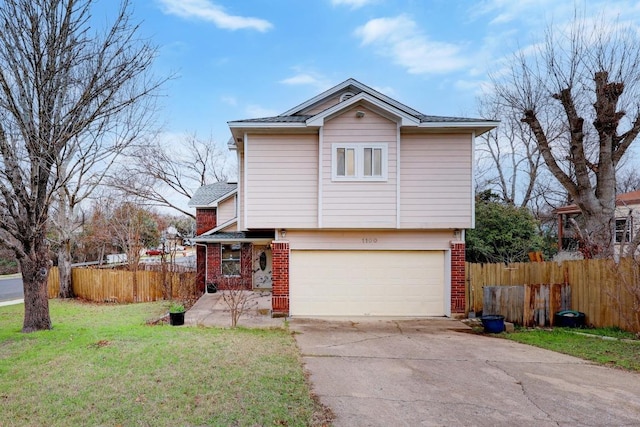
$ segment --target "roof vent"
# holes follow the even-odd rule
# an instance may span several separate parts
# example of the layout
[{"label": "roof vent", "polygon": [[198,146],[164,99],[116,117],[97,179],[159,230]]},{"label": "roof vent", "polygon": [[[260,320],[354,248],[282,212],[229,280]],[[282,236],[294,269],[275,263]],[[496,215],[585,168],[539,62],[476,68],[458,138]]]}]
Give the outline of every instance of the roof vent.
[{"label": "roof vent", "polygon": [[354,96],[354,93],[350,92],[344,92],[340,97],[340,102],[346,101],[347,100]]}]

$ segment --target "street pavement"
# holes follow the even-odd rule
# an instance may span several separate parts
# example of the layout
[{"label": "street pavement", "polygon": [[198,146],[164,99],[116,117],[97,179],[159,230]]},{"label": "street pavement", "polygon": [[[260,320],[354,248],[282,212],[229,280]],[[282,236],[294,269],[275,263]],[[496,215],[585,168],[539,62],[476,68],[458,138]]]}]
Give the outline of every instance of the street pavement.
[{"label": "street pavement", "polygon": [[22,278],[18,275],[12,275],[8,276],[0,276],[0,303],[5,303],[9,301],[22,301],[23,295],[23,291]]}]

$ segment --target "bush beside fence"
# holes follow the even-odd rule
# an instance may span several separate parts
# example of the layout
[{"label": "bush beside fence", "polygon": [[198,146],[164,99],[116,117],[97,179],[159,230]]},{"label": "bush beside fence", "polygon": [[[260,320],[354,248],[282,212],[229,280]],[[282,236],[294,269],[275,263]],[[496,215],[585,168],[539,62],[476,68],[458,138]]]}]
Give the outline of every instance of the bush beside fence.
[{"label": "bush beside fence", "polygon": [[[72,289],[76,297],[97,302],[117,302],[121,303],[142,302],[149,302],[163,299],[163,289],[164,285],[163,274],[166,279],[167,288],[170,292],[172,298],[187,299],[197,297],[195,278],[195,272],[173,272],[141,271],[133,272],[124,270],[85,268],[72,268]],[[57,267],[52,267],[49,273],[48,290],[49,299],[57,297],[59,292],[59,276]]]},{"label": "bush beside fence", "polygon": [[640,266],[630,260],[624,260],[617,265],[608,259],[565,261],[561,263],[551,262],[518,263],[506,264],[466,264],[466,280],[469,298],[468,304],[469,310],[477,313],[483,311],[483,286],[502,286],[548,284],[568,284],[571,288],[571,309],[585,313],[588,324],[598,327],[619,327],[623,329],[637,331],[639,326],[638,322],[640,290],[638,279],[640,275]]}]

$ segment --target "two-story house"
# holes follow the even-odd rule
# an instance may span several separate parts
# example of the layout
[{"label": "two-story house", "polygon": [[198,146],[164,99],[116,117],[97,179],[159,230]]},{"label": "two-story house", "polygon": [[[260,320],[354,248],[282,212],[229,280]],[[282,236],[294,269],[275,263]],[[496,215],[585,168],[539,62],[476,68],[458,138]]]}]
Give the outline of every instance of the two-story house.
[{"label": "two-story house", "polygon": [[201,289],[212,290],[233,284],[252,289],[271,288],[273,315],[310,316],[446,316],[465,313],[464,230],[474,226],[473,179],[475,137],[497,126],[495,121],[425,115],[353,79],[349,79],[278,116],[228,122],[232,137],[228,146],[238,154],[238,183],[220,183],[200,188],[190,204],[197,209],[197,250]]}]

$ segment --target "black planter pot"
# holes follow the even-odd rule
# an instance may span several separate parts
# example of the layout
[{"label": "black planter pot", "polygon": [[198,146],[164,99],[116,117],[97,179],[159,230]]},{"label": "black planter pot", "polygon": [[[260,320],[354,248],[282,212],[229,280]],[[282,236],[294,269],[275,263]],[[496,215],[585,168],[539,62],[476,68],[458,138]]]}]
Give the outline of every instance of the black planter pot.
[{"label": "black planter pot", "polygon": [[585,313],[577,311],[569,310],[566,310],[555,313],[554,318],[554,326],[560,327],[581,328],[585,328],[585,322],[586,318]]},{"label": "black planter pot", "polygon": [[170,319],[170,324],[174,326],[177,326],[184,325],[184,322],[185,312],[181,312],[179,313],[169,313]]}]

